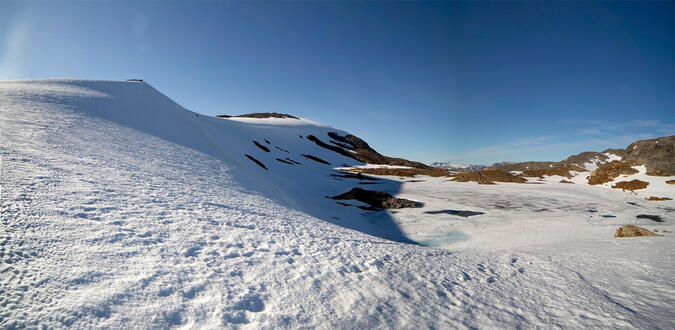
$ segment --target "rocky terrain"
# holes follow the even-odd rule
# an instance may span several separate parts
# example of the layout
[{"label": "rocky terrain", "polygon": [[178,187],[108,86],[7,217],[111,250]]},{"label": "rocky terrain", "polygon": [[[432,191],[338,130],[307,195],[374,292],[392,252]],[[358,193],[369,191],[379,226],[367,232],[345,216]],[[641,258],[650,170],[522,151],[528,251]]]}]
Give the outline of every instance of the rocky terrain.
[{"label": "rocky terrain", "polygon": [[263,113],[253,113],[237,115],[234,116],[222,114],[223,115],[218,115],[215,117],[224,118],[230,118],[234,117],[245,118],[256,118],[260,119],[271,118],[280,118],[297,119],[299,118],[288,114],[284,114],[272,112],[273,113],[265,112]]},{"label": "rocky terrain", "polygon": [[422,163],[399,158],[395,158],[382,155],[373,149],[363,140],[351,134],[341,135],[336,132],[329,132],[328,136],[333,139],[332,143],[349,150],[354,154],[356,159],[365,163],[374,164],[378,164],[398,166],[404,166],[422,169],[431,169],[431,166]]},{"label": "rocky terrain", "polygon": [[633,161],[637,163],[646,165],[648,169],[656,171],[655,175],[675,175],[675,135],[671,136],[663,137],[652,139],[637,141],[629,145],[626,149],[626,154],[622,160]]}]

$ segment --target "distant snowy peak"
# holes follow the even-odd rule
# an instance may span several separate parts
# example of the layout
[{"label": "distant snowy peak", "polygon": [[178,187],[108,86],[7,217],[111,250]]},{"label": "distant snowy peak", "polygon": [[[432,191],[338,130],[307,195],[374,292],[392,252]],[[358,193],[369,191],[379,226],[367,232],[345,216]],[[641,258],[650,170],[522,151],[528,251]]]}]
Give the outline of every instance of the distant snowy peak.
[{"label": "distant snowy peak", "polygon": [[451,162],[434,162],[429,165],[431,166],[441,168],[454,170],[461,169],[465,169],[473,165],[462,164]]},{"label": "distant snowy peak", "polygon": [[469,172],[480,171],[488,168],[500,166],[505,165],[512,164],[512,162],[504,162],[496,163],[491,165],[469,164],[463,164],[452,162],[433,162],[430,166],[434,167],[446,169],[453,171]]}]

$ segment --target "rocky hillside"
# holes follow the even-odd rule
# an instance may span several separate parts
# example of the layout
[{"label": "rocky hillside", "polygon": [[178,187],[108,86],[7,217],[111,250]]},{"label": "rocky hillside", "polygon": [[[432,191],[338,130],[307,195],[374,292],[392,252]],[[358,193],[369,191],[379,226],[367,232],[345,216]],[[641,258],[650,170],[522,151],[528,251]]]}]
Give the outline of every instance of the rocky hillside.
[{"label": "rocky hillside", "polygon": [[534,161],[514,163],[503,165],[493,166],[492,168],[507,171],[515,171],[538,170],[553,168],[561,168],[578,171],[593,171],[605,164],[617,160],[621,160],[632,161],[640,165],[646,165],[651,172],[657,174],[666,175],[675,173],[675,136],[667,136],[654,139],[644,140],[634,142],[625,149],[607,149],[601,152],[584,152],[571,156],[564,160],[556,162],[548,161]]},{"label": "rocky hillside", "polygon": [[[405,166],[423,169],[431,169],[432,167],[419,162],[410,161],[406,159],[383,156],[373,149],[363,140],[351,134],[344,135],[334,132],[329,132],[328,136],[334,140],[330,142],[338,146],[337,148],[341,149],[348,153],[351,153],[353,158],[365,163],[400,166]],[[335,151],[344,154],[338,150],[333,150]]]},{"label": "rocky hillside", "polygon": [[649,169],[662,175],[675,175],[675,135],[671,136],[663,137],[652,139],[637,141],[629,145],[626,149],[626,154],[622,159],[633,161],[639,164],[644,164]]}]

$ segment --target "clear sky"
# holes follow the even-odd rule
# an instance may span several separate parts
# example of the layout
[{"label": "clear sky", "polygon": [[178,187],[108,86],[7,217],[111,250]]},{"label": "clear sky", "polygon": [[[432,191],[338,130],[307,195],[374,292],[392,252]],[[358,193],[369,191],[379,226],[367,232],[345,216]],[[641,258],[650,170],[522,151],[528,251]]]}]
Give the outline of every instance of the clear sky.
[{"label": "clear sky", "polygon": [[0,79],[73,77],[111,79],[141,78],[186,108],[205,114],[236,114],[252,112],[279,112],[293,114],[346,130],[365,139],[381,153],[427,162],[442,161],[489,163],[498,161],[559,160],[578,152],[624,146],[637,139],[675,134],[674,6],[672,1],[648,2],[376,2],[190,2],[142,1],[134,2],[0,1]]}]

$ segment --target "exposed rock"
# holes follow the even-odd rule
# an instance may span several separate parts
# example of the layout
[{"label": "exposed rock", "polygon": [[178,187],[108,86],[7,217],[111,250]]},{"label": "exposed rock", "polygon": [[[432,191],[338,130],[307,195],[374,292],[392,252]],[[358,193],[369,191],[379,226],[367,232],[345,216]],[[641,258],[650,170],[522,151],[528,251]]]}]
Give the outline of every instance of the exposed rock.
[{"label": "exposed rock", "polygon": [[270,149],[265,146],[254,140],[253,141],[253,142],[257,147],[266,152],[270,152]]},{"label": "exposed rock", "polygon": [[300,155],[306,158],[323,164],[330,165],[332,164],[322,159],[312,155],[304,154],[302,154]]},{"label": "exposed rock", "polygon": [[321,147],[335,152],[347,157],[357,160],[359,160],[356,155],[352,152],[348,151],[341,147],[337,146],[330,145],[325,143],[313,135],[308,135],[307,138],[309,140]]},{"label": "exposed rock", "polygon": [[675,175],[675,135],[671,136],[663,137],[652,139],[636,141],[627,147],[627,154],[623,159],[634,161],[640,164],[644,164],[649,168],[659,171],[668,175]]},{"label": "exposed rock", "polygon": [[253,157],[247,154],[244,154],[245,156],[258,165],[266,170],[268,170],[268,169],[264,164]]},{"label": "exposed rock", "polygon": [[609,157],[603,153],[597,152],[583,152],[576,155],[571,156],[561,162],[563,165],[567,165],[569,167],[576,167],[580,169],[585,171],[584,165],[587,163],[594,163],[597,161],[604,163],[608,161]]},{"label": "exposed rock", "polygon": [[672,173],[671,173],[656,169],[650,167],[646,165],[646,174],[650,176],[670,176],[674,174]]},{"label": "exposed rock", "polygon": [[612,186],[612,188],[626,190],[632,191],[646,188],[649,184],[648,182],[643,181],[635,179],[634,180],[617,182],[616,184]]},{"label": "exposed rock", "polygon": [[460,173],[455,176],[451,181],[463,182],[467,182],[472,181],[476,182],[480,184],[494,184],[494,182],[508,182],[523,183],[528,181],[523,178],[501,170],[491,169],[474,172],[470,172]]},{"label": "exposed rock", "polygon": [[663,201],[672,200],[672,198],[664,197],[658,197],[652,196],[648,198],[646,198],[646,200],[651,201]]},{"label": "exposed rock", "polygon": [[368,204],[375,208],[386,208],[395,209],[411,207],[414,208],[424,207],[423,203],[395,197],[385,192],[368,190],[360,188],[354,188],[349,191],[340,195],[331,197],[332,199],[339,200],[357,200]]},{"label": "exposed rock", "polygon": [[667,180],[666,183],[668,184],[675,185],[675,180]]},{"label": "exposed rock", "polygon": [[553,167],[545,168],[541,169],[527,170],[523,171],[523,176],[530,177],[536,177],[543,178],[544,175],[551,176],[555,175],[559,176],[563,176],[569,178],[573,177],[570,173],[570,168],[567,168],[559,166],[555,166]]},{"label": "exposed rock", "polygon": [[383,175],[405,177],[413,177],[416,175],[426,175],[434,177],[438,177],[449,176],[449,172],[447,170],[438,168],[421,169],[417,168],[350,168],[349,171],[354,172],[377,175]]},{"label": "exposed rock", "polygon": [[255,113],[243,114],[235,116],[236,117],[249,118],[285,118],[294,119],[298,119],[300,118],[287,114],[278,113],[272,112],[273,113],[264,112],[262,113]]},{"label": "exposed rock", "polygon": [[344,136],[342,136],[335,132],[329,132],[328,135],[332,139],[352,147],[351,150],[354,151],[353,158],[365,163],[387,165],[404,166],[425,169],[431,169],[432,167],[419,162],[415,162],[400,158],[395,158],[384,156],[374,150],[363,140],[351,134]]},{"label": "exposed rock", "polygon": [[564,179],[560,181],[560,183],[573,184],[573,182],[572,182]]},{"label": "exposed rock", "polygon": [[277,161],[287,164],[291,165],[295,165],[295,164],[287,160],[285,160],[280,158],[276,158]]},{"label": "exposed rock", "polygon": [[616,160],[608,163],[604,164],[594,171],[591,174],[588,179],[588,184],[593,185],[602,184],[613,180],[617,177],[622,174],[632,174],[640,172],[631,167],[639,164],[632,161],[620,161]]},{"label": "exposed rock", "polygon": [[353,173],[345,171],[338,171],[338,173],[328,175],[331,177],[338,178],[345,178],[361,180],[375,181],[379,181],[379,179],[372,177],[363,175],[362,173]]},{"label": "exposed rock", "polygon": [[614,154],[622,158],[626,156],[628,153],[626,149],[607,149],[601,152],[604,154],[609,153]]},{"label": "exposed rock", "polygon": [[660,236],[647,229],[640,227],[632,225],[626,225],[618,228],[614,236],[618,238],[623,237],[637,237],[656,236]]}]

